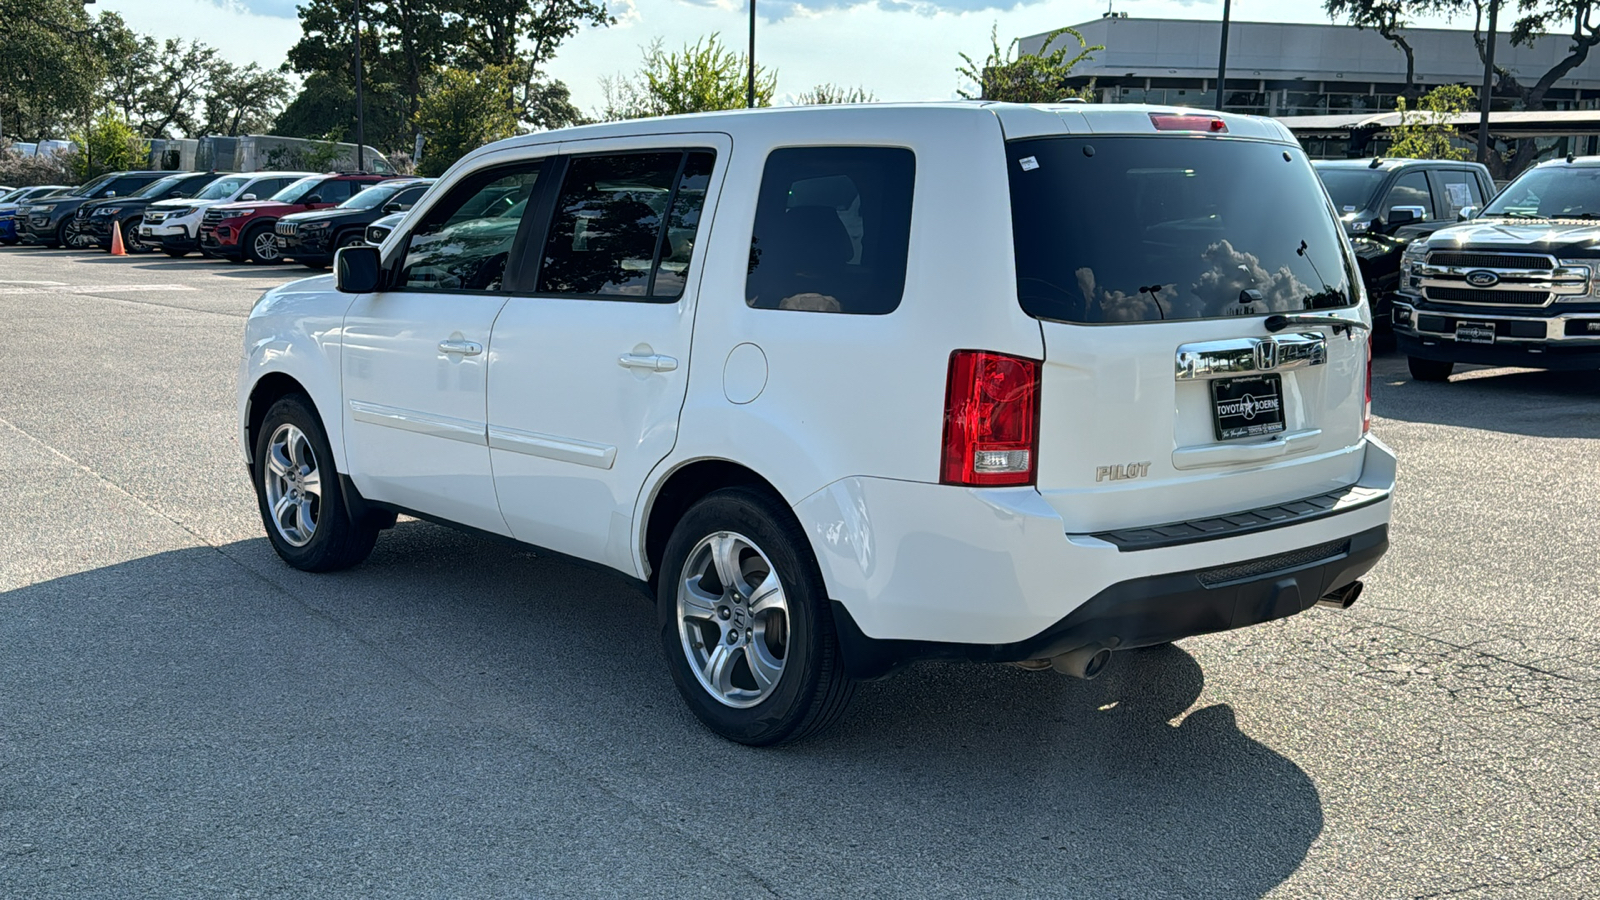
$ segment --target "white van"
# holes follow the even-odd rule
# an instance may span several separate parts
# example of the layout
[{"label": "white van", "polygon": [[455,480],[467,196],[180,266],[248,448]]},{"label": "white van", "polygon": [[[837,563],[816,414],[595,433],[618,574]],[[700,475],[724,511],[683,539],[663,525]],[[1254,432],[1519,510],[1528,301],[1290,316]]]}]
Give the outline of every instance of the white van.
[{"label": "white van", "polygon": [[335,273],[270,290],[251,311],[239,384],[239,429],[270,542],[290,565],[319,572],[357,565],[399,512],[509,538],[622,572],[656,596],[662,644],[681,695],[708,728],[739,742],[770,745],[817,732],[841,714],[856,683],[920,659],[1010,662],[1092,678],[1114,652],[1277,619],[1320,604],[1348,607],[1386,546],[1396,459],[1370,433],[1369,311],[1337,216],[1294,137],[1270,119],[1154,107],[940,103],[740,111],[589,126],[520,137],[481,148],[456,164],[379,246],[341,249]]}]

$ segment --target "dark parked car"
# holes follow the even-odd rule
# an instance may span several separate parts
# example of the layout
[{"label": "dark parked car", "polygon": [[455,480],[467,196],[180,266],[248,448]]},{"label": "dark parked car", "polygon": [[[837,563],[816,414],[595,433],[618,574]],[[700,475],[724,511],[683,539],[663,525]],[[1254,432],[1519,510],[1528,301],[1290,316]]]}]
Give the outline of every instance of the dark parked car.
[{"label": "dark parked car", "polygon": [[1412,377],[1425,381],[1446,381],[1457,363],[1552,369],[1600,369],[1600,231],[1600,157],[1570,158],[1543,163],[1519,176],[1467,223],[1448,227],[1411,244],[1404,255],[1401,286],[1391,316],[1399,350],[1408,356]]},{"label": "dark parked car", "polygon": [[141,239],[138,228],[147,206],[158,201],[191,197],[220,177],[219,173],[186,173],[170,174],[125,197],[87,202],[81,206],[77,215],[80,232],[92,238],[99,247],[109,250],[112,245],[112,222],[121,226],[126,247],[131,252],[147,252],[160,248],[159,242],[147,243]]},{"label": "dark parked car", "polygon": [[1455,161],[1376,158],[1355,160],[1321,160],[1313,163],[1353,243],[1376,323],[1388,323],[1393,295],[1398,286],[1401,255],[1411,242],[1457,222],[1464,211],[1480,209],[1495,192],[1489,170],[1481,164]]},{"label": "dark parked car", "polygon": [[0,196],[0,244],[18,244],[17,223],[18,217],[26,215],[26,209],[33,204],[48,198],[57,196],[73,191],[72,187],[57,185],[42,186],[14,189]]},{"label": "dark parked car", "polygon": [[422,197],[433,182],[429,179],[384,182],[360,192],[333,208],[291,214],[279,219],[275,227],[279,248],[283,256],[313,268],[323,268],[330,264],[337,249],[365,243],[367,227],[383,216],[407,211]]},{"label": "dark parked car", "polygon": [[72,243],[83,238],[77,228],[76,213],[82,205],[92,200],[128,196],[153,182],[174,173],[167,171],[125,171],[105,174],[89,182],[67,195],[53,198],[27,207],[26,219],[19,215],[17,220],[20,242],[27,244],[39,244],[52,248]]}]

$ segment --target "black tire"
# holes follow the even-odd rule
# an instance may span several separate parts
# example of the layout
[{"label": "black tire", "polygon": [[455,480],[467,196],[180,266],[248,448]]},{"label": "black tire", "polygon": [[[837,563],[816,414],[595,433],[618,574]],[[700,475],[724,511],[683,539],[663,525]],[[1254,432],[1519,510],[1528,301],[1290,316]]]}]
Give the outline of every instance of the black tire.
[{"label": "black tire", "polygon": [[42,241],[43,246],[49,249],[68,246],[68,239],[67,232],[70,219],[66,219],[61,222],[56,231],[56,236],[54,240],[48,240]]},{"label": "black tire", "polygon": [[252,226],[245,231],[241,241],[241,246],[245,258],[249,259],[253,263],[263,265],[276,265],[283,262],[283,255],[274,249],[270,254],[264,249],[258,249],[257,242],[264,232],[269,235],[273,233],[273,223],[261,223]]},{"label": "black tire", "polygon": [[[252,474],[263,524],[276,553],[290,565],[307,572],[328,572],[350,568],[365,560],[373,549],[381,523],[371,519],[353,519],[349,514],[324,428],[308,397],[296,394],[282,397],[269,408],[255,441]],[[295,471],[303,471],[307,465],[319,475],[320,491],[315,500],[307,499],[310,511],[310,528],[294,525],[286,528],[275,519],[269,492],[275,489],[289,501],[306,496],[310,491],[291,492],[290,488],[304,483],[304,478],[290,479],[272,472],[273,444],[281,437],[291,437],[295,431],[306,440],[294,454],[281,455],[279,460],[300,461]],[[287,518],[292,518],[297,501],[286,504]]]},{"label": "black tire", "polygon": [[[826,730],[844,714],[857,684],[845,674],[822,577],[804,533],[786,506],[766,492],[743,486],[714,491],[691,507],[675,527],[664,553],[658,593],[658,624],[669,671],[687,705],[706,727],[727,739],[752,746],[768,746],[800,740]],[[680,628],[680,591],[685,589],[686,569],[703,573],[704,544],[717,534],[732,534],[748,542],[739,553],[740,569],[754,579],[771,569],[782,589],[783,627],[777,628],[777,614],[715,606],[717,613]],[[711,653],[712,644],[735,660],[724,665],[730,685],[745,693],[743,708],[725,703],[697,676],[692,654]],[[779,671],[764,694],[751,668],[758,641],[769,659],[780,658]],[[744,640],[735,651],[723,648],[724,637],[739,638],[739,621],[745,621]],[[745,584],[737,593],[746,601],[763,593]],[[705,591],[731,596],[715,577]]]},{"label": "black tire", "polygon": [[190,251],[184,250],[163,248],[163,252],[171,258],[178,259],[186,257]]},{"label": "black tire", "polygon": [[1447,382],[1453,371],[1454,362],[1433,360],[1414,357],[1408,357],[1408,367],[1413,380],[1428,382]]},{"label": "black tire", "polygon": [[138,229],[142,222],[142,215],[131,219],[122,225],[123,230],[125,250],[130,254],[143,254],[153,252],[159,244],[153,246],[138,236]]}]

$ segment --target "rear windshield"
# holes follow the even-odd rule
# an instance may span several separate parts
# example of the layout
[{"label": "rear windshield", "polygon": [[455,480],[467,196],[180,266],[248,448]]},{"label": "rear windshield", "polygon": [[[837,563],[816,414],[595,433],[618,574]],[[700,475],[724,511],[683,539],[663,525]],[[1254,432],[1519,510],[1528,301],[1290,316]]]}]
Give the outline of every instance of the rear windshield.
[{"label": "rear windshield", "polygon": [[1387,176],[1388,172],[1366,168],[1329,167],[1315,169],[1335,206],[1341,212],[1355,212],[1369,208],[1376,191]]},{"label": "rear windshield", "polygon": [[1119,323],[1210,318],[1341,307],[1353,303],[1350,272],[1339,229],[1311,167],[1297,148],[1257,141],[1175,136],[1031,139],[1007,144],[1019,300],[1025,311],[1036,317],[1075,323]]}]

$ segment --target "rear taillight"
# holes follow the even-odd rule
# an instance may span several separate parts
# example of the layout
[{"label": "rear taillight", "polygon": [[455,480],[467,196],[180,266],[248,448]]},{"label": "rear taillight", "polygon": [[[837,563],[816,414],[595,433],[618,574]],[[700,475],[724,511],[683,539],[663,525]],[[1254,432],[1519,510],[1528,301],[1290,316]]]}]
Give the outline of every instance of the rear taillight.
[{"label": "rear taillight", "polygon": [[1366,348],[1366,368],[1363,422],[1363,435],[1370,433],[1372,400],[1372,344],[1369,336]]},{"label": "rear taillight", "polygon": [[1150,118],[1156,130],[1169,131],[1188,131],[1212,133],[1227,133],[1226,123],[1220,117],[1203,115],[1151,113]]},{"label": "rear taillight", "polygon": [[960,350],[951,353],[948,375],[941,468],[942,483],[981,486],[1034,484],[1037,465],[1040,362],[988,351]]}]

